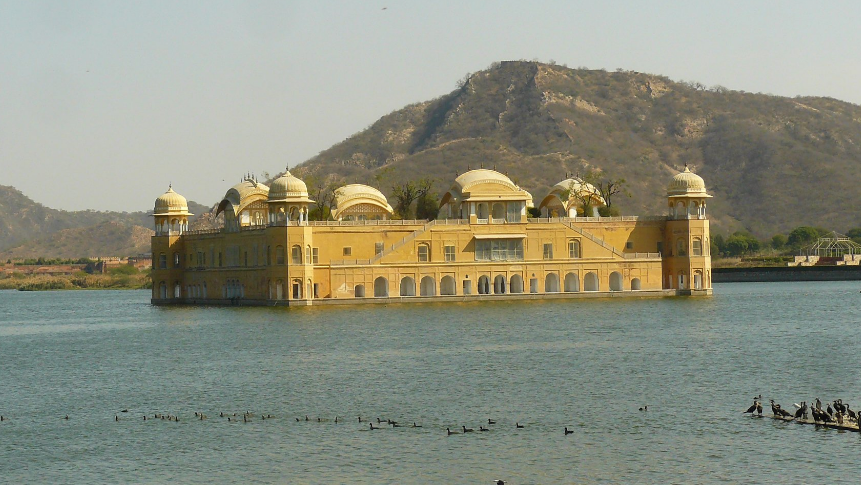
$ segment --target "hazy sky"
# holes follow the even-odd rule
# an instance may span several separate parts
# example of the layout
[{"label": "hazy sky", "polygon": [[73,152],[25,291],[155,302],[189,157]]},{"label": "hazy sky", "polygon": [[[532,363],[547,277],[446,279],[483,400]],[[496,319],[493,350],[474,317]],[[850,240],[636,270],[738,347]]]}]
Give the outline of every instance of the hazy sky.
[{"label": "hazy sky", "polygon": [[413,1],[377,0],[345,2],[77,1],[0,0],[0,185],[13,185],[42,205],[69,210],[151,210],[154,201],[172,181],[175,190],[198,203],[213,204],[245,173],[280,172],[287,163],[293,166],[361,130],[392,110],[450,92],[466,73],[481,70],[498,60],[535,59],[578,67],[634,70],[753,92],[826,96],[861,104],[861,2],[653,1]]}]

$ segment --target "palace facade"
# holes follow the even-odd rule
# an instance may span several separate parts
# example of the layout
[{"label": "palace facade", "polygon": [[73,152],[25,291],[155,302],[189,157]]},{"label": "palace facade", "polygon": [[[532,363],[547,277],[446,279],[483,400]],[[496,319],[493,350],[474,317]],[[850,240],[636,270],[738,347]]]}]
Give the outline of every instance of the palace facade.
[{"label": "palace facade", "polygon": [[311,201],[305,183],[288,171],[267,186],[249,177],[228,190],[216,211],[225,216],[223,229],[190,232],[187,200],[171,188],[154,202],[152,303],[161,304],[311,305],[318,304],[461,300],[501,298],[561,298],[631,296],[711,295],[710,229],[706,213],[707,192],[702,178],[686,169],[672,178],[666,193],[668,213],[663,216],[597,217],[597,208],[605,202],[593,187],[577,179],[561,180],[539,204],[542,217],[530,218],[528,209],[534,207],[533,197],[500,172],[485,169],[471,170],[457,177],[441,200],[439,217],[435,220],[392,220],[393,210],[380,190],[364,185],[348,185],[337,190],[332,220],[311,221],[308,217]]}]

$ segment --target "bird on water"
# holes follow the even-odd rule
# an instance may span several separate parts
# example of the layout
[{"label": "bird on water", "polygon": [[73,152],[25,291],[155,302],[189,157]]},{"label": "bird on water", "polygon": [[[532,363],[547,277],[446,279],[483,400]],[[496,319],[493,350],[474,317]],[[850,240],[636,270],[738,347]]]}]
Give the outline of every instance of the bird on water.
[{"label": "bird on water", "polygon": [[571,430],[569,430],[566,426],[564,429],[564,434],[567,435],[571,434],[575,431]]},{"label": "bird on water", "polygon": [[517,429],[521,429],[525,427],[524,426],[518,423],[516,423],[516,427]]}]

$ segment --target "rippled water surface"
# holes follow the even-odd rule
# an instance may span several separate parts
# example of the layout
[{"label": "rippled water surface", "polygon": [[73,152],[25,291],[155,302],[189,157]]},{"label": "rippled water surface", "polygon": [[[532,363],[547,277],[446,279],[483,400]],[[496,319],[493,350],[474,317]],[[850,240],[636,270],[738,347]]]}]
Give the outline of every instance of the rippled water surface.
[{"label": "rippled water surface", "polygon": [[[509,484],[606,483],[858,483],[861,435],[745,417],[740,413],[759,392],[791,409],[793,401],[841,398],[861,409],[861,297],[858,282],[718,284],[713,298],[628,299],[298,308],[166,308],[149,306],[149,292],[0,292],[0,412],[7,420],[0,422],[0,483],[409,483],[483,484],[501,477]],[[406,426],[371,430],[356,417],[394,419]],[[241,414],[247,410],[255,414],[248,423],[219,417],[219,412]],[[178,415],[180,422],[141,419],[155,413]],[[498,421],[487,433],[478,431],[489,417]],[[447,436],[465,424],[476,432]],[[199,410],[209,419],[194,419]]]}]

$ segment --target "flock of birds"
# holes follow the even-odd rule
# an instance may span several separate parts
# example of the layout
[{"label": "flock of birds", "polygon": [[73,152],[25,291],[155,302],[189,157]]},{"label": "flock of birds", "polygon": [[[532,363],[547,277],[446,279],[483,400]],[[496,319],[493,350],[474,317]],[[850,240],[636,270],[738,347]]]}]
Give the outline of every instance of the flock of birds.
[{"label": "flock of birds", "polygon": [[[800,403],[793,403],[795,411],[791,412],[784,409],[772,399],[770,401],[772,413],[775,417],[794,420],[796,419],[807,420],[812,417],[814,423],[836,424],[840,425],[851,424],[861,427],[859,420],[861,413],[850,409],[849,405],[843,403],[842,399],[838,399],[830,403],[826,403],[825,409],[822,408],[823,402],[817,397],[810,406],[805,400]],[[763,411],[762,403],[762,395],[753,398],[753,403],[744,413],[761,416]]]},{"label": "flock of birds", "polygon": [[[401,427],[422,428],[423,426],[414,421],[411,425],[389,419],[377,418],[364,418],[358,415],[357,419],[358,423],[368,423],[368,430],[377,430],[383,428],[397,428]],[[224,419],[228,422],[240,422],[247,423],[257,419],[261,420],[276,419],[273,414],[259,414],[249,411],[242,413],[231,413],[219,412],[218,417]],[[180,422],[180,416],[173,414],[154,413],[141,415],[143,421],[159,420],[163,421]],[[313,419],[306,415],[303,417],[295,417],[295,422],[315,422],[319,423],[330,422],[337,424],[345,422],[342,418],[337,416],[332,420],[320,417]],[[461,425],[459,430],[452,431],[450,427],[445,428],[448,436],[475,432],[475,429]],[[491,431],[491,426],[497,424],[497,420],[488,418],[486,425],[480,425],[478,431],[483,432]],[[195,420],[206,420],[210,417],[202,412],[194,411]],[[115,415],[114,420],[117,422],[121,421],[120,413],[129,413],[129,409],[124,409]],[[563,430],[565,436],[575,432],[566,426]],[[524,429],[525,425],[515,421],[515,429]],[[0,415],[0,421],[9,421],[8,417]],[[69,415],[65,415],[62,420],[70,420]],[[640,407],[640,411],[647,410]]]}]

